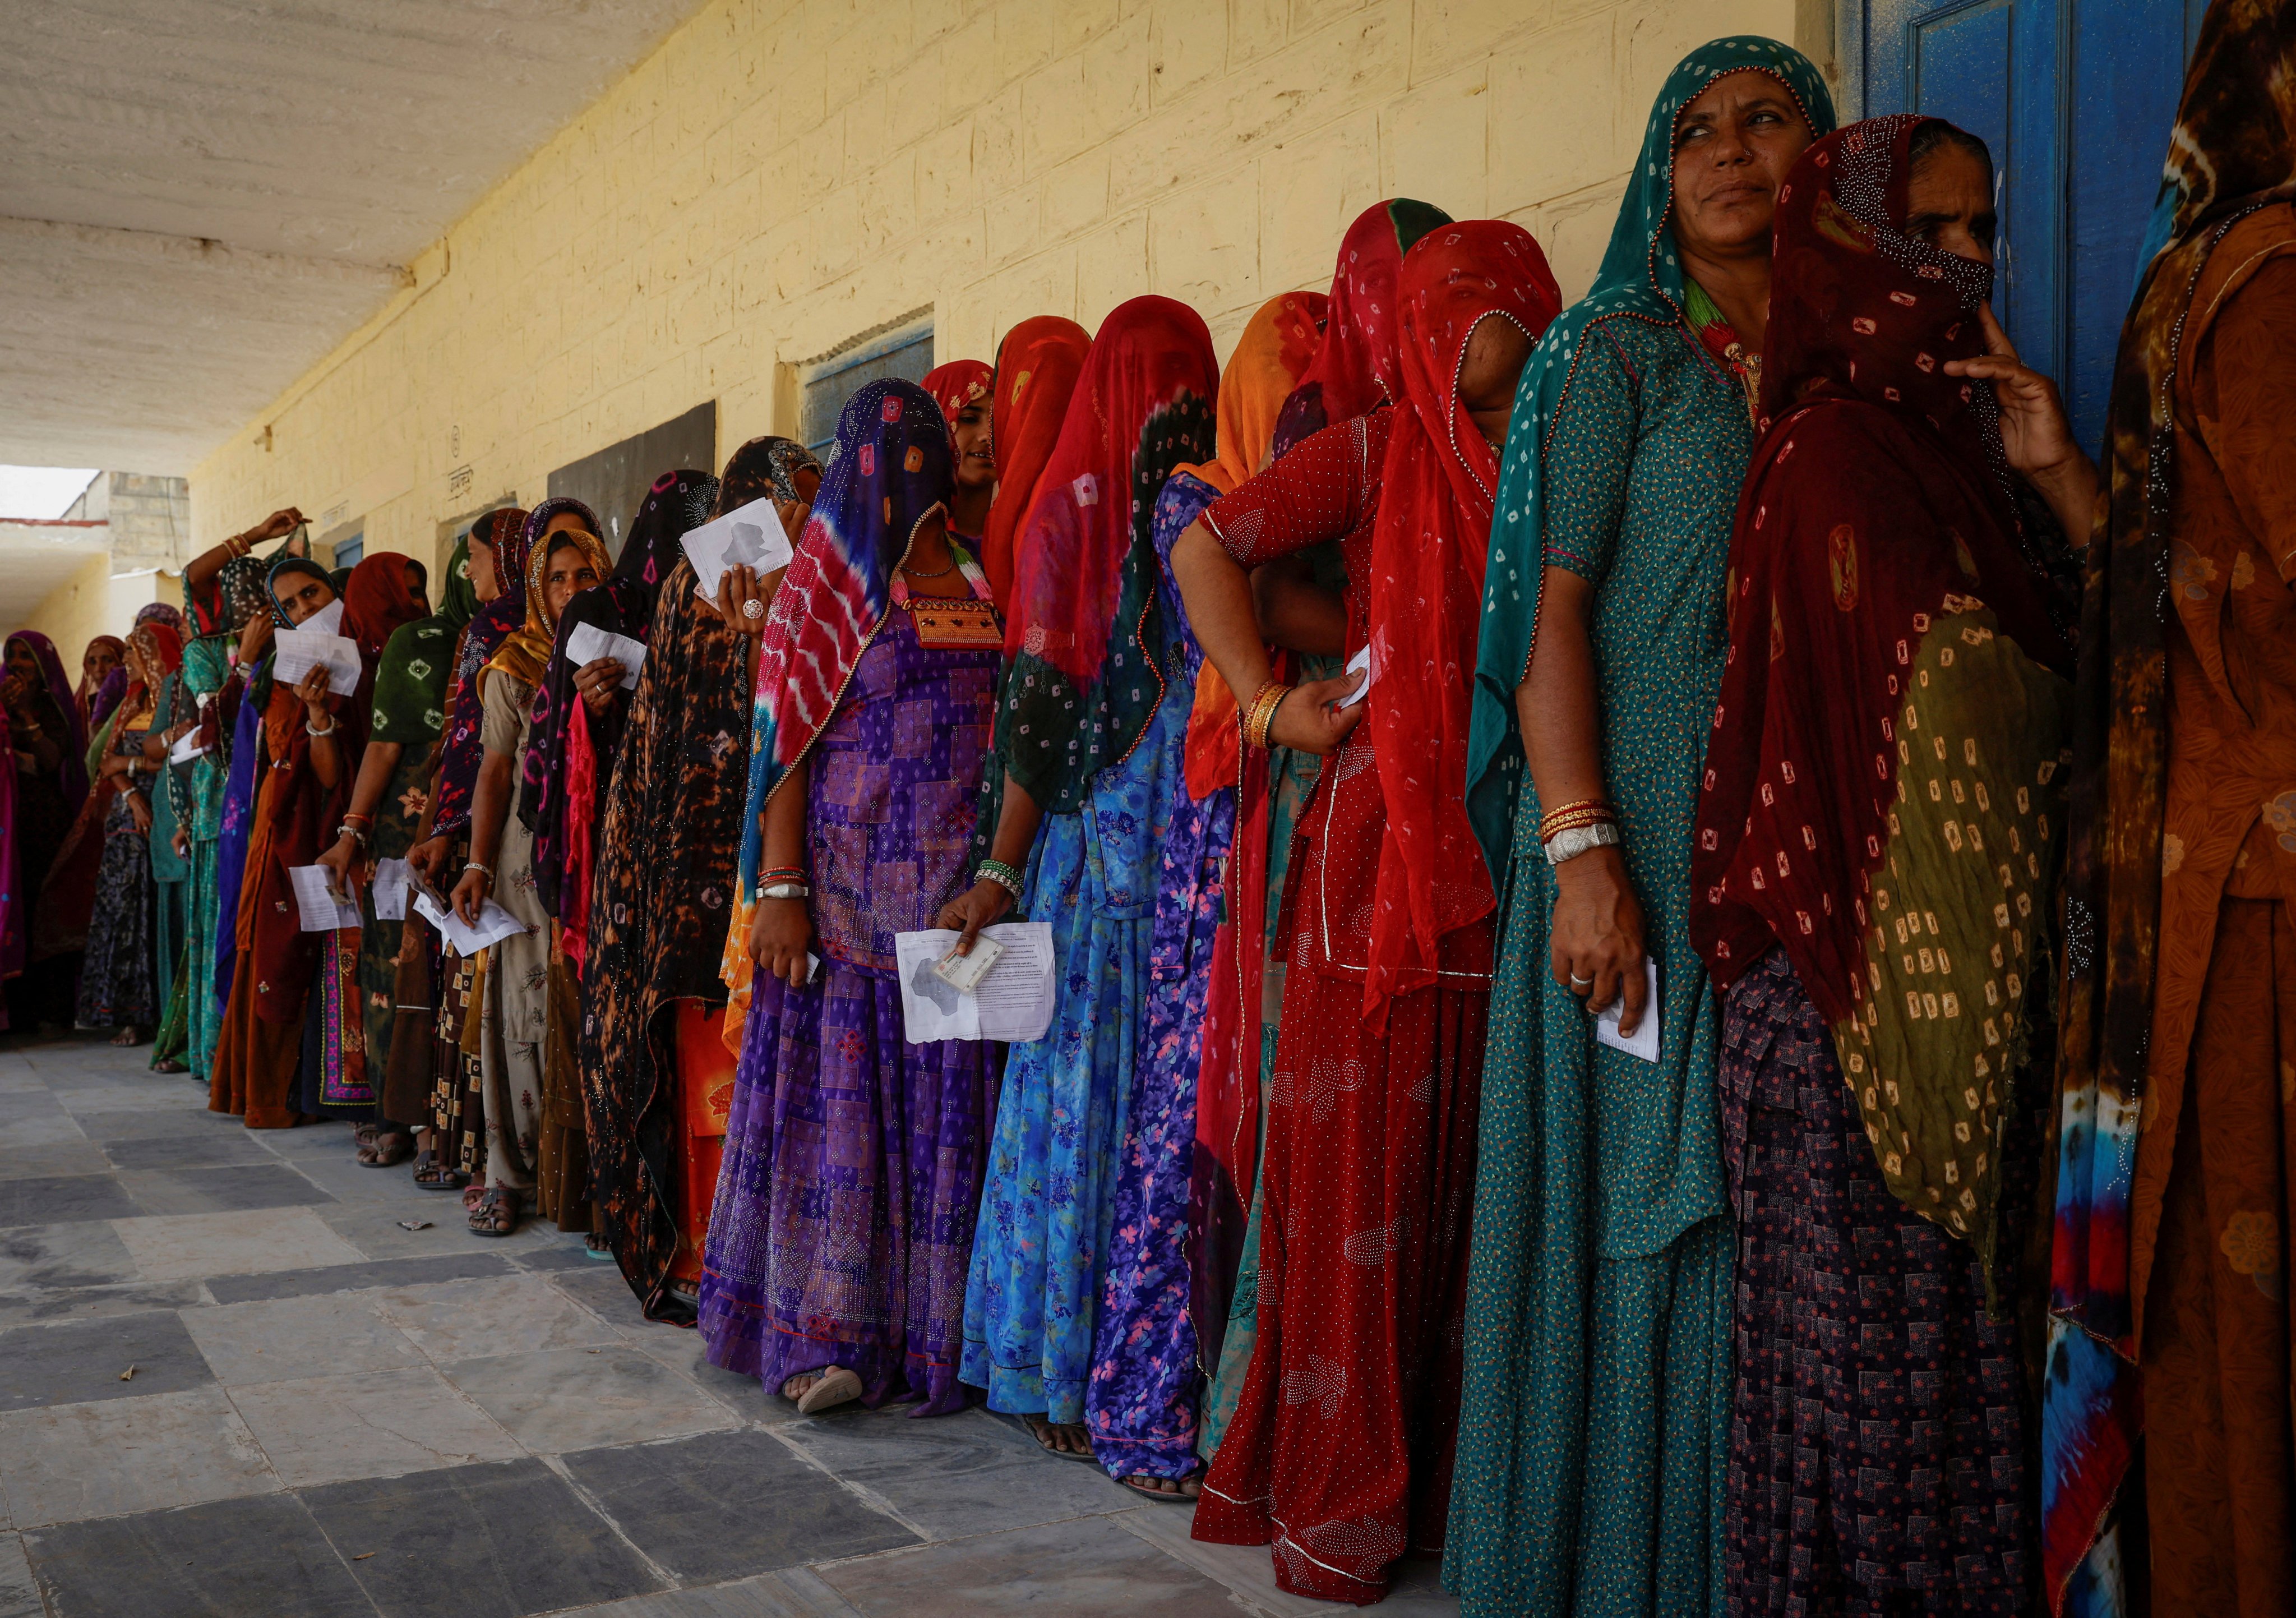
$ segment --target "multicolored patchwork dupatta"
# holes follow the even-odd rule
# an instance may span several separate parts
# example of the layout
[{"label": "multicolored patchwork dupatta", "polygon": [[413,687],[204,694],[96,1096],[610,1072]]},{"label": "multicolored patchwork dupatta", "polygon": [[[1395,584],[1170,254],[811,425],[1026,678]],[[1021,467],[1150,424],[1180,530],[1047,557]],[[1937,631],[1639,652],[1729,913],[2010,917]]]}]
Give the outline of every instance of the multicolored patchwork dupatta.
[{"label": "multicolored patchwork dupatta", "polygon": [[526,620],[526,575],[529,557],[528,513],[512,506],[481,514],[471,530],[472,543],[487,546],[492,553],[499,595],[480,608],[465,629],[448,692],[448,721],[442,737],[433,834],[447,836],[468,823],[475,784],[483,752],[480,736],[483,712],[477,676],[504,639]]},{"label": "multicolored patchwork dupatta", "polygon": [[999,610],[1009,612],[1017,565],[1016,549],[1046,465],[1057,442],[1073,391],[1092,343],[1090,334],[1075,322],[1061,316],[1037,316],[1013,325],[1000,344],[993,384],[991,431],[999,480],[982,543],[981,561]]},{"label": "multicolored patchwork dupatta", "polygon": [[1471,706],[1468,677],[1477,639],[1497,456],[1457,398],[1457,382],[1472,331],[1487,318],[1511,320],[1534,343],[1562,308],[1558,286],[1536,241],[1517,225],[1479,219],[1430,230],[1405,258],[1396,288],[1400,398],[1382,470],[1368,594],[1374,678],[1365,700],[1387,816],[1374,884],[1365,1013],[1379,1027],[1389,998],[1434,983],[1439,940],[1491,912],[1495,900],[1464,805]]},{"label": "multicolored patchwork dupatta", "polygon": [[2050,933],[2072,653],[2049,617],[2046,569],[2021,531],[1991,387],[1945,374],[1946,362],[1980,355],[1992,268],[1904,234],[1912,141],[1928,119],[1903,115],[1854,124],[1809,146],[1780,186],[1760,407],[1765,423],[1738,509],[1731,554],[1730,650],[1708,750],[1693,868],[1692,937],[1722,988],[1780,946],[1828,1026],[1884,1180],[1901,1203],[1975,1247],[1993,1289],[2003,1137]]},{"label": "multicolored patchwork dupatta", "polygon": [[1628,317],[1667,327],[1685,324],[1685,285],[1669,229],[1674,133],[1684,109],[1713,81],[1731,72],[1754,69],[1775,77],[1800,106],[1814,136],[1828,135],[1836,126],[1833,103],[1819,70],[1792,46],[1754,35],[1717,39],[1692,52],[1670,74],[1652,109],[1625,201],[1590,292],[1555,320],[1532,354],[1519,387],[1493,523],[1473,697],[1474,709],[1468,770],[1468,808],[1489,869],[1503,892],[1523,765],[1513,696],[1526,672],[1539,606],[1545,539],[1543,450],[1556,422],[1582,341],[1602,321]]},{"label": "multicolored patchwork dupatta", "polygon": [[862,655],[886,620],[892,580],[925,518],[945,512],[953,474],[953,450],[946,422],[932,398],[914,383],[896,378],[866,384],[842,409],[827,472],[768,615],[758,656],[747,801],[741,849],[740,892],[755,894],[761,851],[761,817],[767,803],[828,723]]},{"label": "multicolored patchwork dupatta", "polygon": [[2043,1565],[2047,1596],[2056,1612],[2109,1613],[2119,1606],[2118,1576],[2090,1558],[2131,1459],[2140,1426],[2130,1292],[2128,1219],[2151,1030],[2167,786],[2167,678],[2162,593],[2176,469],[2169,400],[2190,298],[2222,233],[2254,208],[2296,195],[2296,4],[2218,3],[2210,8],[2193,55],[2134,303],[2124,327],[2107,420],[2108,496],[2090,546],[2076,692],[2059,1068],[2060,1150],[2053,1253],[2052,1327],[2043,1405]]},{"label": "multicolored patchwork dupatta", "polygon": [[1328,300],[1324,339],[1293,390],[1282,404],[1273,434],[1273,453],[1278,459],[1300,440],[1326,426],[1351,420],[1402,397],[1396,301],[1397,282],[1404,255],[1432,228],[1453,222],[1442,209],[1415,200],[1398,198],[1380,201],[1357,218],[1343,236]]},{"label": "multicolored patchwork dupatta", "polygon": [[1004,770],[1049,813],[1080,809],[1093,774],[1131,752],[1161,699],[1166,679],[1156,660],[1164,643],[1153,523],[1156,501],[1175,466],[1209,459],[1214,450],[1218,367],[1208,330],[1194,311],[1169,299],[1148,295],[1111,311],[1094,341],[1019,546],[997,727],[998,753]]}]

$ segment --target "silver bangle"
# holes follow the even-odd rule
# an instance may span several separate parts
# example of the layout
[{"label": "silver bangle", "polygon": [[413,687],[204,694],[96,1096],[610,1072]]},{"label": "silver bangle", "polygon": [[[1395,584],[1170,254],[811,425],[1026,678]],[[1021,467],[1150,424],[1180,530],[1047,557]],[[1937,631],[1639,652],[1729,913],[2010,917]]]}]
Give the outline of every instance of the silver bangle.
[{"label": "silver bangle", "polygon": [[1602,822],[1560,832],[1544,844],[1545,854],[1551,866],[1557,866],[1601,846],[1616,846],[1621,842],[1616,824]]},{"label": "silver bangle", "polygon": [[791,882],[783,882],[760,887],[758,891],[758,897],[762,899],[802,899],[810,897],[810,885]]},{"label": "silver bangle", "polygon": [[329,725],[324,729],[316,728],[307,720],[305,727],[308,735],[315,739],[332,735],[337,727],[331,716]]}]

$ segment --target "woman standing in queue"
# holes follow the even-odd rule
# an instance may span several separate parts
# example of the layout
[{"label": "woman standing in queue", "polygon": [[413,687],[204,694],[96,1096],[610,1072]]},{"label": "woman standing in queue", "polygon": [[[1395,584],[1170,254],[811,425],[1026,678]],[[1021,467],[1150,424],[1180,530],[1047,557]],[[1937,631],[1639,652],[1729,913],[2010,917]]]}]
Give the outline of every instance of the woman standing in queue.
[{"label": "woman standing in queue", "polygon": [[[1242,704],[1244,742],[1259,749],[1276,742],[1330,758],[1304,818],[1285,916],[1289,962],[1262,1179],[1259,1329],[1235,1412],[1204,1482],[1193,1534],[1218,1543],[1270,1544],[1278,1585],[1298,1594],[1363,1604],[1381,1597],[1396,1559],[1443,1546],[1459,1390],[1458,1338],[1492,948],[1491,897],[1463,802],[1471,705],[1464,675],[1472,654],[1499,443],[1521,365],[1561,304],[1543,253],[1519,226],[1472,220],[1434,227],[1405,256],[1395,289],[1400,403],[1316,434],[1206,513],[1175,545],[1174,563],[1197,635]],[[1250,567],[1337,540],[1347,568],[1347,645],[1368,652],[1366,670],[1298,686],[1275,680],[1253,611]]]},{"label": "woman standing in queue", "polygon": [[111,727],[98,774],[118,784],[103,827],[103,844],[79,987],[77,1022],[80,1027],[114,1029],[113,1045],[141,1044],[165,1014],[160,983],[155,887],[150,845],[154,822],[153,792],[165,790],[160,769],[145,758],[144,738],[156,727],[160,688],[181,664],[180,637],[168,624],[154,620],[137,625],[127,645],[125,665],[130,681]]},{"label": "woman standing in queue", "polygon": [[[735,1064],[724,1039],[728,991],[721,978],[734,917],[750,723],[750,627],[764,625],[767,611],[745,570],[730,570],[719,595],[730,613],[698,595],[692,562],[680,554],[662,579],[644,664],[603,807],[586,965],[580,1060],[595,1208],[607,1247],[650,1319],[691,1322]],[[770,497],[786,530],[800,533],[821,475],[817,462],[794,440],[770,436],[750,440],[727,457],[711,516]]]},{"label": "woman standing in queue", "polygon": [[[576,592],[596,585],[611,566],[589,507],[563,496],[544,501],[529,514],[524,531],[529,561],[523,592],[525,620],[507,635],[478,672],[482,756],[471,800],[469,855],[449,899],[464,925],[477,926],[482,904],[491,899],[526,928],[486,949],[478,1039],[486,1119],[487,1188],[469,1214],[472,1233],[498,1238],[515,1231],[523,1203],[535,1195],[547,1033],[550,920],[541,905],[531,865],[532,833],[513,811],[517,784],[527,743],[533,698],[551,653],[557,616]],[[544,1206],[543,1216],[556,1219],[559,1208]]]},{"label": "woman standing in queue", "polygon": [[990,743],[1002,637],[983,571],[946,531],[955,452],[939,403],[911,383],[869,383],[845,405],[827,477],[774,604],[760,651],[741,881],[757,897],[749,944],[758,967],[701,1291],[701,1326],[714,1365],[755,1376],[808,1413],[844,1402],[914,1399],[914,1417],[954,1413],[967,1407],[958,1379],[964,1292],[995,1085],[992,1047],[980,1041],[906,1042],[894,934],[926,928],[964,880],[980,774]]},{"label": "woman standing in queue", "polygon": [[1021,1416],[1047,1451],[1093,1458],[1083,1421],[1095,1317],[1110,1250],[1118,1146],[1128,1117],[1149,981],[1148,947],[1168,800],[1161,776],[1177,768],[1189,702],[1168,693],[1174,679],[1164,571],[1153,543],[1154,503],[1174,467],[1211,456],[1218,371],[1206,326],[1185,305],[1151,295],[1119,305],[1096,333],[1018,545],[996,730],[1002,804],[982,822],[972,882],[939,918],[971,937],[1015,908],[1053,925],[1057,1002],[1046,1036],[1010,1050],[965,1297],[964,1381],[988,1389],[990,1409]]},{"label": "woman standing in queue", "polygon": [[[1467,1318],[1467,1386],[1445,1578],[1471,1615],[1693,1612],[1718,1603],[1730,1385],[1729,1291],[1734,1244],[1718,1137],[1715,1001],[1688,932],[1694,794],[1725,652],[1724,587],[1732,512],[1752,445],[1750,390],[1764,332],[1775,195],[1796,157],[1834,121],[1822,78],[1803,56],[1775,41],[1741,36],[1693,50],[1661,88],[1595,290],[1556,323],[1526,369],[1512,421],[1487,568],[1468,802],[1503,904]],[[1591,1011],[1624,995],[1623,1033],[1659,1016],[1656,1062],[1597,1045]],[[1645,959],[1657,960],[1657,1010],[1645,996]]]},{"label": "woman standing in queue", "polygon": [[929,372],[920,384],[934,399],[948,425],[953,446],[954,472],[947,522],[949,534],[977,560],[997,488],[997,472],[991,436],[993,369],[987,362],[967,359],[949,362]]},{"label": "woman standing in queue", "polygon": [[[1693,866],[1692,934],[1722,995],[1721,1135],[1739,1232],[1725,1598],[1750,1614],[1886,1607],[1950,1567],[1957,1613],[2018,1614],[2031,1603],[2036,1523],[2028,1509],[2027,1456],[2038,1437],[2019,1363],[2014,1284],[2038,1179],[2052,1045],[2045,1024],[2062,845],[2070,679],[2069,554],[2020,511],[2013,472],[2038,473],[2062,523],[2088,517],[2095,480],[2054,399],[2006,425],[1991,386],[1966,379],[1966,365],[2000,346],[1991,316],[1994,172],[1982,143],[1942,121],[1900,115],[1852,125],[1811,146],[1781,187],[1759,407],[1764,429],[1740,503],[1731,554],[1730,650],[1708,750]],[[2045,439],[2057,454],[2038,467],[2028,449]]]},{"label": "woman standing in queue", "polygon": [[12,921],[25,950],[21,973],[7,981],[10,1027],[40,1033],[65,1024],[74,997],[78,956],[41,949],[44,887],[88,792],[84,722],[61,660],[48,637],[25,629],[6,637],[4,680],[0,680],[0,697],[6,704],[15,772],[15,862]]},{"label": "woman standing in queue", "polygon": [[990,448],[996,476],[996,491],[984,528],[980,560],[1001,612],[1009,612],[1021,537],[1045,468],[1057,443],[1069,405],[1091,344],[1091,333],[1064,316],[1039,315],[1017,322],[1000,340],[990,395]]}]

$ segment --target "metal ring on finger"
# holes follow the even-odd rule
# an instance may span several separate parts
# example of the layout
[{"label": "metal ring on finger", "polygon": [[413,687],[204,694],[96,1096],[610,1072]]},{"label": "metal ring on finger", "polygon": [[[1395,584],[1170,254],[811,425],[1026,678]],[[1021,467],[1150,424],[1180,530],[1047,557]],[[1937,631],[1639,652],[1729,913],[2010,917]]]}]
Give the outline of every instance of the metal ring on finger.
[{"label": "metal ring on finger", "polygon": [[761,598],[752,597],[743,603],[742,611],[744,617],[753,621],[762,618],[766,612],[766,606]]},{"label": "metal ring on finger", "polygon": [[1596,980],[1591,977],[1583,978],[1574,973],[1569,978],[1571,987],[1578,990],[1590,990]]}]

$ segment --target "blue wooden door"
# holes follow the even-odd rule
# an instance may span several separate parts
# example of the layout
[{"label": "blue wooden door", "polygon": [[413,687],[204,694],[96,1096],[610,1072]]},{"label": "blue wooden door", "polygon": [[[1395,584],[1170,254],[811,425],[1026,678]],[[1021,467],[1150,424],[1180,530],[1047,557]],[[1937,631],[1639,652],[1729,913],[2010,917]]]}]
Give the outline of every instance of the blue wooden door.
[{"label": "blue wooden door", "polygon": [[2099,443],[2117,341],[2137,267],[2136,256],[2155,195],[2190,43],[2205,0],[1849,0],[1841,21],[1846,101],[1864,116],[1913,110],[1945,118],[1982,136],[1994,152],[2002,238],[1996,309],[2026,360],[2059,379],[2084,442]]}]

